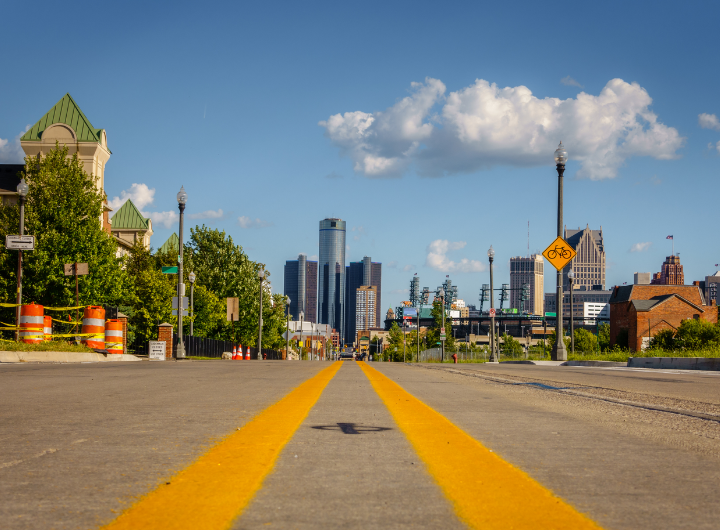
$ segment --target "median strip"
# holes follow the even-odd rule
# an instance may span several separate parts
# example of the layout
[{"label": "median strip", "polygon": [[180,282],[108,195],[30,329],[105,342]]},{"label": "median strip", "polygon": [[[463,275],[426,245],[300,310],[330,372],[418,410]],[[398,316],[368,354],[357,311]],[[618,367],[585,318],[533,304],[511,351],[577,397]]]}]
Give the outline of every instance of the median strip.
[{"label": "median strip", "polygon": [[364,362],[359,362],[360,366],[376,391],[446,496],[453,504],[457,515],[472,528],[495,529],[533,529],[542,528],[582,530],[599,529],[598,525],[576,510],[521,470],[501,458],[443,416],[407,392],[399,385]]},{"label": "median strip", "polygon": [[282,399],[259,414],[239,430],[226,438],[203,455],[194,463],[142,498],[104,528],[116,530],[123,529],[190,529],[199,530],[228,528],[232,522],[244,509],[260,488],[264,479],[271,471],[279,454],[305,419],[327,385],[343,364],[338,362],[332,364],[310,379],[301,384]]}]

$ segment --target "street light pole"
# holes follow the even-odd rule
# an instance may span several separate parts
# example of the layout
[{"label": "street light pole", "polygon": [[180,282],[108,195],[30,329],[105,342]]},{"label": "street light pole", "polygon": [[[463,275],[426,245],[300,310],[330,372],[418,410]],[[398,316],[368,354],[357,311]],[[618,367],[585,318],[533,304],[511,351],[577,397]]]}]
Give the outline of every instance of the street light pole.
[{"label": "street light pole", "polygon": [[[15,340],[19,342],[19,333],[22,298],[22,250],[18,249],[18,256],[17,288],[16,329]],[[23,177],[17,187],[17,192],[19,196],[19,210],[20,215],[19,226],[19,235],[24,236],[24,209],[26,196],[30,188]]]},{"label": "street light pole", "polygon": [[571,347],[571,354],[574,354],[574,310],[573,293],[573,289],[574,273],[572,267],[568,272],[569,288],[570,320]]},{"label": "street light pole", "polygon": [[286,296],[286,360],[289,360],[289,319],[290,313],[289,315],[290,304],[291,300],[289,296]]},{"label": "street light pole", "polygon": [[190,337],[194,336],[194,283],[196,279],[196,276],[194,272],[189,273],[189,280],[191,284],[190,303],[190,314],[191,318],[190,325]]},{"label": "street light pole", "polygon": [[[551,355],[552,360],[557,361],[567,361],[567,350],[563,338],[563,284],[562,269],[558,269],[557,274],[556,309],[557,313],[556,336],[556,340]],[[561,142],[555,152],[555,157],[556,167],[558,174],[558,202],[557,225],[557,237],[563,237],[563,176],[568,155]]]},{"label": "street light pole", "polygon": [[299,353],[298,351],[299,359],[297,360],[302,360],[302,350],[304,346],[304,338],[303,334],[304,326],[304,311],[300,311],[300,340]]},{"label": "street light pole", "polygon": [[[490,308],[494,310],[494,301],[493,278],[493,264],[495,252],[492,245],[488,251],[490,274]],[[495,336],[495,319],[494,314],[491,317],[490,335],[491,343],[491,354],[489,362],[495,363],[498,362],[496,351]]]},{"label": "street light pole", "polygon": [[177,197],[180,214],[179,219],[179,247],[178,270],[178,302],[177,306],[178,316],[178,344],[176,358],[181,359],[185,358],[185,348],[183,338],[183,298],[184,294],[183,267],[183,233],[184,211],[188,195],[184,189],[184,186],[181,186],[181,190],[178,192]]},{"label": "street light pole", "polygon": [[265,271],[261,269],[258,273],[258,277],[260,281],[259,298],[259,320],[258,343],[258,360],[262,360],[262,337],[263,317],[262,313],[263,305],[263,283],[265,276]]}]

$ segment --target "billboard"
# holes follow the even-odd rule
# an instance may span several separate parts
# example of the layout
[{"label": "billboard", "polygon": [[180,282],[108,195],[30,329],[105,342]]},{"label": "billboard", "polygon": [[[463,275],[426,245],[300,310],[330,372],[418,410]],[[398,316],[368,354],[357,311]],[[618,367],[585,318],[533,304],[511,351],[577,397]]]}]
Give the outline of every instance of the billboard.
[{"label": "billboard", "polygon": [[417,308],[411,307],[406,307],[404,308],[403,309],[403,319],[416,319],[417,317]]}]

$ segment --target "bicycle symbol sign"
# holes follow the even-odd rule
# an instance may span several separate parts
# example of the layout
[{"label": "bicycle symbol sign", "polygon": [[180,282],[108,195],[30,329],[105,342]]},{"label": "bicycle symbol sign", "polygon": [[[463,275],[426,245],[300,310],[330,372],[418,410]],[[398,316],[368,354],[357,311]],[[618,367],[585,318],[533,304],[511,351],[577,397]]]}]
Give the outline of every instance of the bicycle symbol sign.
[{"label": "bicycle symbol sign", "polygon": [[557,237],[549,247],[544,250],[543,255],[558,271],[564,268],[576,255],[576,251],[561,237]]}]

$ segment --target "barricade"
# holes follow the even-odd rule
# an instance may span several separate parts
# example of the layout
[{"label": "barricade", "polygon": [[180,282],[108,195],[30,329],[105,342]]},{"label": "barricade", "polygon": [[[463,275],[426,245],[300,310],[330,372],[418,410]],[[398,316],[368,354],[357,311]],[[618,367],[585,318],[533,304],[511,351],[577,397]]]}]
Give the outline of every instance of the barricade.
[{"label": "barricade", "polygon": [[105,327],[105,348],[109,354],[123,354],[123,326],[121,321],[114,319],[106,320]]},{"label": "barricade", "polygon": [[89,306],[84,309],[82,328],[82,334],[94,334],[94,336],[86,337],[82,337],[81,341],[89,348],[105,350],[105,310],[99,306]]},{"label": "barricade", "polygon": [[44,341],[48,341],[52,340],[52,317],[50,316],[44,316]]},{"label": "barricade", "polygon": [[33,344],[42,342],[44,339],[44,324],[45,320],[44,313],[44,306],[36,304],[28,304],[21,306],[19,339],[24,343]]}]

